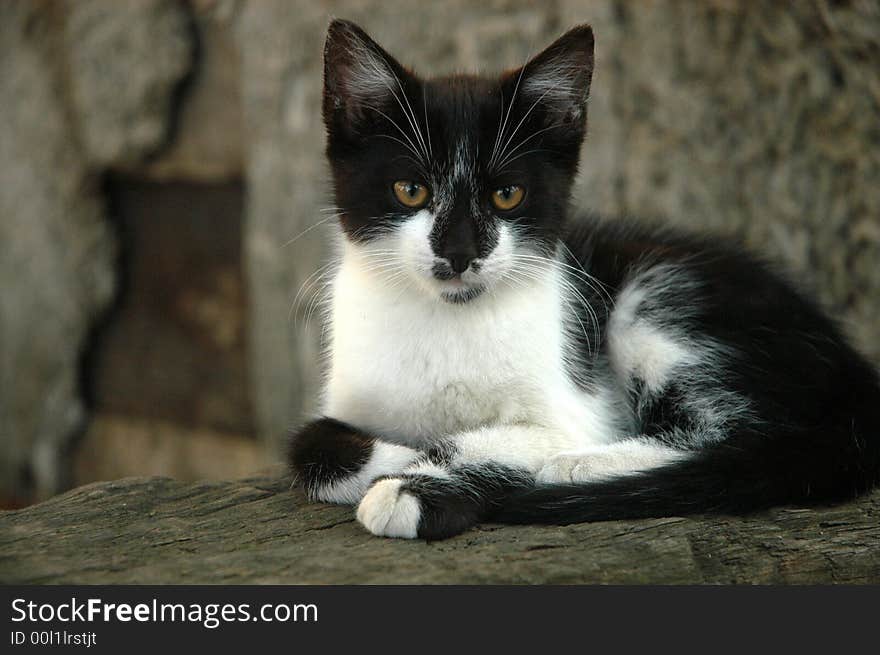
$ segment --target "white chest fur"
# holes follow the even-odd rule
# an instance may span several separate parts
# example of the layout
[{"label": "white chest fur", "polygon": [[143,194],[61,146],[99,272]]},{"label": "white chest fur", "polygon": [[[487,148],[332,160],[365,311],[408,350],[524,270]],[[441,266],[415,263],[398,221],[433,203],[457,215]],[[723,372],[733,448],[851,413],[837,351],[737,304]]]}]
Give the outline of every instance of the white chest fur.
[{"label": "white chest fur", "polygon": [[387,284],[346,257],[334,279],[331,312],[330,368],[324,395],[324,414],[347,422],[397,442],[415,445],[485,425],[522,424],[549,427],[570,434],[573,441],[585,445],[613,441],[613,422],[607,401],[577,388],[565,370],[565,337],[561,326],[564,301],[554,271],[525,288],[503,288],[462,305],[448,304],[412,289]]}]

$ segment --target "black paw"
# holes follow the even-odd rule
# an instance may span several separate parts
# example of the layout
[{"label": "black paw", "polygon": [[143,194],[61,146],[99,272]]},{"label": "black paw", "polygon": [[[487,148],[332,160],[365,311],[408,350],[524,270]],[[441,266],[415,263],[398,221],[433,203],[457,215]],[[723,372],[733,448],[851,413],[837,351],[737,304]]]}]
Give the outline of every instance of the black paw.
[{"label": "black paw", "polygon": [[288,451],[288,462],[295,478],[302,483],[311,497],[315,498],[320,489],[324,488],[359,471],[369,459],[376,439],[347,424],[334,419],[324,418],[310,423],[292,434]]}]

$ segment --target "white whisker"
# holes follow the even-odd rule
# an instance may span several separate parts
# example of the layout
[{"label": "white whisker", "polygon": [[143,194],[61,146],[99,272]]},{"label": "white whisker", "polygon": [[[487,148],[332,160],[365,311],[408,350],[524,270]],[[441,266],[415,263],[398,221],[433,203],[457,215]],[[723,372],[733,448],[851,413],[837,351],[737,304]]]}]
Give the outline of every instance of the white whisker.
[{"label": "white whisker", "polygon": [[314,229],[325,224],[329,221],[337,218],[341,216],[341,213],[337,213],[323,218],[315,223],[307,227],[294,237],[280,246],[281,248],[285,248],[296,242],[301,238]]},{"label": "white whisker", "polygon": [[549,88],[533,103],[529,109],[523,116],[507,140],[507,141],[502,149],[500,157],[504,158],[511,142],[520,128],[531,113],[551,90]]},{"label": "white whisker", "polygon": [[[496,140],[496,144],[489,162],[489,168],[492,169],[496,160],[497,148],[506,130],[511,110],[515,103],[522,78],[526,68],[526,65],[522,66],[508,107],[507,112],[501,125]],[[502,96],[502,108],[503,106],[503,94]]]}]

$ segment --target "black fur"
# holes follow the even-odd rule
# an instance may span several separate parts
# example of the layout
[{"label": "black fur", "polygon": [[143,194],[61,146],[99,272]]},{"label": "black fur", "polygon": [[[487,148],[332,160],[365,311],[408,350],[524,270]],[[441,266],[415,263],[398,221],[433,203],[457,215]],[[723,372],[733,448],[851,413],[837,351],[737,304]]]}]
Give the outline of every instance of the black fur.
[{"label": "black fur", "polygon": [[291,434],[288,452],[288,461],[292,471],[311,496],[321,487],[328,486],[341,479],[358,471],[368,460],[373,449],[375,438],[343,422],[329,418],[323,418],[309,423]]},{"label": "black fur", "polygon": [[429,540],[442,539],[461,532],[493,515],[511,495],[520,489],[534,485],[534,479],[520,471],[497,465],[464,466],[454,469],[448,479],[424,475],[403,475],[402,493],[410,493],[420,500],[421,515],[418,527],[418,537]]},{"label": "black fur", "polygon": [[[497,238],[494,220],[514,221],[550,254],[559,235],[578,161],[578,148],[586,132],[586,94],[567,107],[550,107],[518,92],[523,80],[520,69],[505,74],[499,82],[465,74],[422,81],[399,63],[353,23],[337,19],[330,24],[325,50],[323,114],[327,131],[327,148],[337,205],[344,209],[339,220],[348,237],[357,241],[369,240],[404,221],[413,213],[395,200],[390,190],[395,181],[406,180],[425,184],[434,190],[428,208],[438,213],[431,241],[434,251],[445,258],[451,254],[483,257],[494,248]],[[407,93],[403,102],[392,91],[374,94],[367,100],[355,93],[346,76],[356,64],[355,58],[366,50],[388,66]],[[533,151],[501,167],[491,163],[502,110],[509,113],[510,128],[522,122],[519,132],[526,134],[542,130],[541,137],[522,151]],[[586,90],[592,73],[592,31],[586,26],[574,29],[532,61],[529,73],[565,49],[578,53]],[[457,179],[455,188],[437,189],[431,181],[447,177],[456,165],[455,144],[469,143],[479,155],[479,168],[469,180]],[[430,163],[423,167],[409,151],[394,124],[408,127],[408,106],[431,148]],[[496,188],[517,184],[530,189],[524,202],[513,211],[500,213],[492,208],[489,197]],[[472,193],[481,199],[476,214],[467,198]],[[462,185],[477,184],[477,188],[460,193]],[[454,199],[446,204],[439,202],[444,196]]]}]

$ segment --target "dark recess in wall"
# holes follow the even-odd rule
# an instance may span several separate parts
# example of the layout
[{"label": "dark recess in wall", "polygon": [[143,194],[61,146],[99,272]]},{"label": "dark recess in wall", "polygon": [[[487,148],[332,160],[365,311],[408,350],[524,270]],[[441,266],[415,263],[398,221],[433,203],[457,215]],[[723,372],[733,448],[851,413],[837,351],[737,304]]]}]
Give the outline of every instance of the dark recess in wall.
[{"label": "dark recess in wall", "polygon": [[247,307],[241,261],[241,227],[244,188],[240,181],[211,184],[184,182],[154,182],[114,175],[107,182],[108,196],[122,243],[121,288],[117,305],[94,341],[84,377],[92,412],[166,420],[180,425],[253,435],[253,419],[249,396],[245,343]]}]

